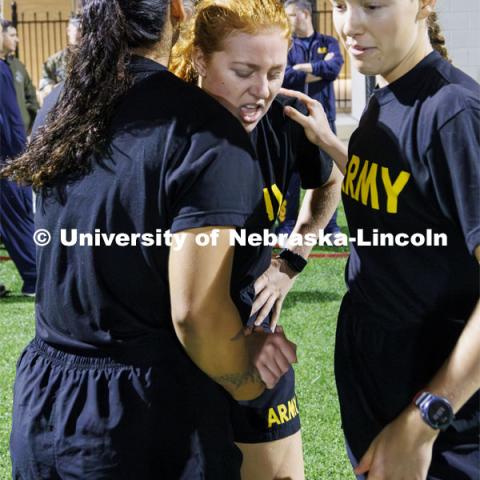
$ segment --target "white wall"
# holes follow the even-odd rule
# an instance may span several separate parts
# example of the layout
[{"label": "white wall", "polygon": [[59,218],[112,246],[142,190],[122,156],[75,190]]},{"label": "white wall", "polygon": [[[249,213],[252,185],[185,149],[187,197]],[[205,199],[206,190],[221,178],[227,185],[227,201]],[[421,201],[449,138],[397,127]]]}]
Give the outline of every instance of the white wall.
[{"label": "white wall", "polygon": [[440,26],[446,38],[446,46],[453,64],[480,82],[480,0],[437,0],[437,5],[436,10],[438,13]]}]

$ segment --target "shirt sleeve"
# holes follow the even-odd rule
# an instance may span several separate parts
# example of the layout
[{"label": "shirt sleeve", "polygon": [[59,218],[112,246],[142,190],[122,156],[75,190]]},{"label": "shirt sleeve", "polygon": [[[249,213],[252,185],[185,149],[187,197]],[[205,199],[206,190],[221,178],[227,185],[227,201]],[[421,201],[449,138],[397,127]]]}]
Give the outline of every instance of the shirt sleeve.
[{"label": "shirt sleeve", "polygon": [[320,77],[324,80],[334,81],[338,76],[341,70],[344,60],[340,50],[338,41],[334,37],[329,37],[327,41],[327,54],[333,53],[334,57],[328,61],[323,60],[313,61],[311,62],[313,75]]},{"label": "shirt sleeve", "polygon": [[[223,226],[242,227],[254,208],[254,192],[252,188],[255,183],[254,157],[241,143],[232,142],[232,137],[227,135],[223,139],[210,131],[202,131],[193,135],[186,150],[177,154],[177,160],[166,178],[166,189],[171,221],[170,231],[174,232],[210,226]],[[248,145],[246,135],[244,145]]]},{"label": "shirt sleeve", "polygon": [[285,73],[283,84],[282,87],[302,92],[305,92],[306,84],[306,73],[301,71],[294,70],[293,67],[296,63],[294,56],[294,47],[293,45],[288,54],[287,67]]},{"label": "shirt sleeve", "polygon": [[426,161],[432,176],[432,182],[438,204],[442,212],[448,219],[457,224],[463,233],[469,251],[473,254],[475,249],[480,243],[480,101],[476,101],[476,105],[463,110],[444,124],[438,131],[426,154]]}]

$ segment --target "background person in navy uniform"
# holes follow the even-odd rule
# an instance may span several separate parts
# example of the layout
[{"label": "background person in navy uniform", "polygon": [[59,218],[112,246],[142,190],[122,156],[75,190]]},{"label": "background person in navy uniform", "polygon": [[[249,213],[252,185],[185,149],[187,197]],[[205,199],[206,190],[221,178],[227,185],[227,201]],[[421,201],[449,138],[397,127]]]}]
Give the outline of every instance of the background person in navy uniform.
[{"label": "background person in navy uniform", "polygon": [[[36,276],[35,247],[33,240],[33,234],[34,230],[32,204],[32,192],[30,187],[21,186],[5,179],[0,179],[0,235],[10,256],[18,270],[23,281],[22,293],[26,295],[33,295],[35,291]],[[26,135],[18,104],[11,71],[5,62],[0,59],[0,165],[4,165],[7,159],[19,155],[25,147],[26,141]],[[0,34],[0,50],[3,43],[3,36]]]},{"label": "background person in navy uniform", "polygon": [[[72,57],[72,74],[67,76],[60,98],[24,155],[3,170],[4,174],[38,187],[36,227],[50,231],[51,242],[38,250],[39,277],[36,310],[36,337],[20,356],[15,383],[11,445],[13,476],[26,479],[79,478],[90,480],[102,478],[181,479],[240,479],[241,454],[232,441],[229,394],[241,401],[261,396],[266,385],[272,388],[295,358],[295,347],[280,333],[255,332],[245,337],[239,314],[229,295],[234,249],[227,241],[232,228],[243,228],[257,206],[259,192],[247,188],[257,169],[246,134],[236,120],[199,88],[187,85],[166,70],[172,43],[180,22],[185,18],[182,0],[139,0],[133,3],[122,0],[90,0],[83,3],[82,38]],[[97,228],[103,233],[135,235],[169,230],[186,238],[182,252],[138,241],[133,245],[68,246],[60,241],[61,229],[93,234]],[[218,227],[218,246],[200,248],[194,240],[199,233],[212,233]],[[41,109],[39,119],[49,113]]]},{"label": "background person in navy uniform", "polygon": [[[352,245],[346,273],[348,291],[342,303],[337,329],[335,360],[335,374],[348,453],[359,479],[380,480],[478,480],[480,472],[480,305],[479,299],[480,225],[480,88],[478,83],[450,64],[437,20],[433,0],[407,0],[369,5],[357,0],[334,2],[334,24],[349,50],[354,66],[364,75],[377,75],[380,87],[372,96],[346,151],[343,145],[328,128],[321,104],[302,94],[292,94],[308,105],[309,118],[295,111],[291,115],[307,129],[309,137],[328,151],[345,173],[342,190],[349,231],[357,238],[360,231],[369,238],[375,229],[383,234],[407,236],[407,244],[391,246]],[[447,237],[447,244],[436,246],[422,244],[420,236],[429,230]]]},{"label": "background person in navy uniform", "polygon": [[[310,0],[287,0],[284,5],[291,22],[294,34],[293,42],[288,55],[288,64],[283,87],[302,92],[319,101],[323,106],[328,118],[331,129],[336,132],[335,120],[336,116],[336,106],[334,86],[334,82],[337,78],[344,62],[337,40],[333,37],[314,31],[312,15],[312,6]],[[296,222],[299,210],[300,190],[300,179],[298,174],[294,174],[291,180],[280,222],[277,229],[278,233],[291,233]],[[336,219],[336,211],[325,228],[325,232],[334,234],[340,232]]]},{"label": "background person in navy uniform", "polygon": [[[208,0],[197,3],[195,18],[175,48],[171,68],[180,77],[199,84],[237,118],[249,134],[256,155],[258,171],[250,182],[250,188],[258,197],[258,207],[248,224],[248,233],[269,231],[273,228],[293,171],[298,171],[304,188],[308,189],[304,205],[304,233],[324,227],[338,204],[341,176],[330,159],[308,140],[303,129],[284,115],[284,109],[302,106],[278,94],[282,83],[290,35],[289,21],[280,3],[275,0],[217,0]],[[295,392],[294,373],[291,368],[275,387],[254,401],[233,404],[234,437],[243,452],[242,480],[288,478],[299,480],[304,478],[300,420]],[[257,247],[237,248],[235,253],[231,292],[244,324],[253,327],[257,315],[252,310],[255,293],[253,286],[255,280],[269,267],[273,249],[267,245]],[[294,276],[296,272],[284,264],[285,271]],[[264,306],[268,314],[272,304]],[[275,308],[271,313],[277,322]],[[268,329],[268,320],[263,327]]]},{"label": "background person in navy uniform", "polygon": [[31,131],[39,106],[36,94],[36,90],[33,84],[25,66],[15,55],[19,41],[17,30],[9,20],[1,20],[3,39],[3,48],[0,54],[1,58],[7,63],[12,73],[19,107],[27,135]]}]

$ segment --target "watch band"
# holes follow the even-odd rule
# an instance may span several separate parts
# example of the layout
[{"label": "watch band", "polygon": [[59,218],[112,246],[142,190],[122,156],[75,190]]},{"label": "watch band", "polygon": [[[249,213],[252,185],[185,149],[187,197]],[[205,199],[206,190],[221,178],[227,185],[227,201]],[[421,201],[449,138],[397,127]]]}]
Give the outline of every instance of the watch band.
[{"label": "watch band", "polygon": [[453,410],[448,400],[444,397],[438,396],[426,391],[420,391],[414,398],[414,403],[419,410],[423,421],[432,428],[436,430],[446,430],[451,424],[454,419],[454,415]]},{"label": "watch band", "polygon": [[305,258],[300,255],[295,253],[288,249],[284,249],[279,253],[278,257],[286,261],[286,262],[291,269],[299,273],[303,271],[308,262]]}]

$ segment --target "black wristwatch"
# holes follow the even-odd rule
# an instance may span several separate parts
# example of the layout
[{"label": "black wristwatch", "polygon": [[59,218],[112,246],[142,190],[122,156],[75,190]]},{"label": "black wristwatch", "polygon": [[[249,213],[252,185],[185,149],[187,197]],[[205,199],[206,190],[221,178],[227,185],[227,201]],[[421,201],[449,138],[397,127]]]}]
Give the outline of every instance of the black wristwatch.
[{"label": "black wristwatch", "polygon": [[284,249],[279,253],[278,257],[284,260],[292,270],[299,273],[303,271],[308,262],[305,258],[300,255],[295,253],[288,249]]},{"label": "black wristwatch", "polygon": [[415,398],[415,405],[419,408],[423,421],[429,425],[432,428],[436,430],[446,430],[451,424],[454,418],[453,410],[449,402],[446,398],[434,395],[428,392],[422,392]]}]

